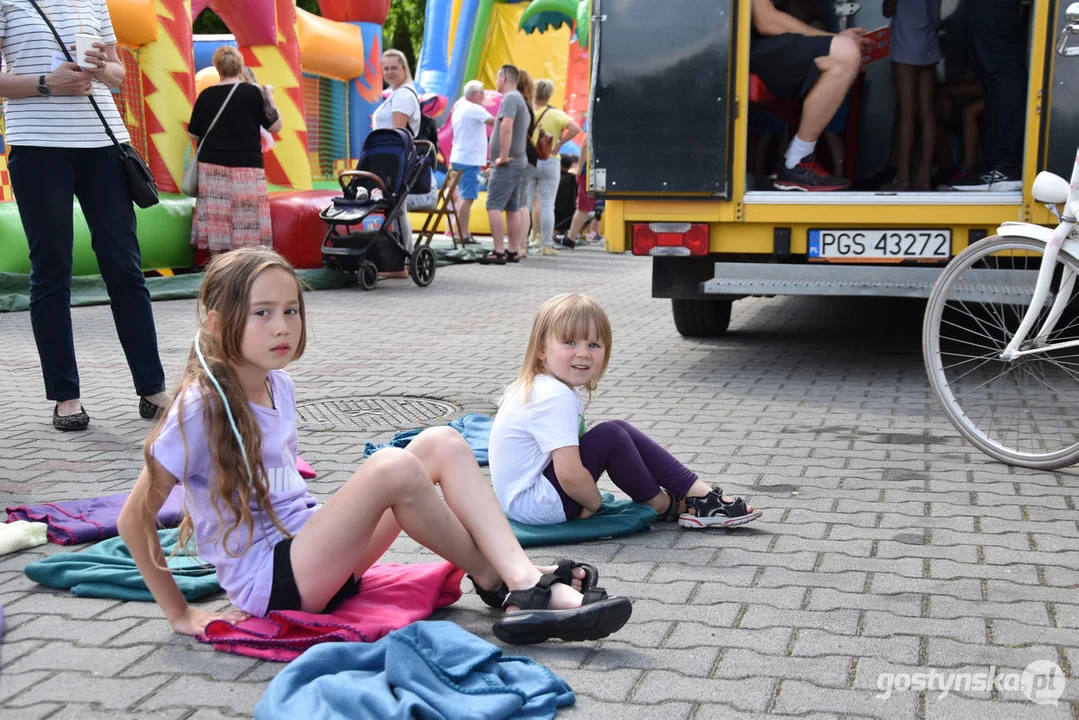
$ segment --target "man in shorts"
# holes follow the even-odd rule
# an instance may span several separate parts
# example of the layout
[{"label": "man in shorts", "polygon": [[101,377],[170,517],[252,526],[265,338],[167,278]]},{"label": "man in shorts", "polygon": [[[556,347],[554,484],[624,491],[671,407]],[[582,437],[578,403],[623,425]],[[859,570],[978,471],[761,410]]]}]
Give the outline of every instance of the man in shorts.
[{"label": "man in shorts", "polygon": [[472,204],[478,196],[481,169],[487,162],[488,141],[486,131],[487,125],[493,125],[495,120],[483,106],[484,90],[481,82],[473,80],[465,84],[462,95],[451,112],[451,124],[453,132],[453,142],[450,159],[451,168],[461,173],[457,188],[461,201],[458,207],[458,218],[462,244],[475,244],[469,229]]},{"label": "man in shorts", "polygon": [[750,49],[750,72],[758,76],[773,96],[803,99],[799,126],[780,164],[774,186],[782,190],[813,191],[831,191],[847,189],[847,181],[831,175],[818,164],[813,154],[816,143],[843,102],[861,67],[861,43],[865,30],[859,27],[849,28],[837,34],[817,29],[778,9],[774,0],[752,0],[751,11],[752,34]]},{"label": "man in shorts", "polygon": [[[523,224],[526,220],[520,212],[519,188],[526,165],[526,138],[530,122],[529,111],[525,99],[516,89],[520,73],[514,65],[501,66],[496,76],[497,88],[503,97],[490,142],[491,169],[489,174],[486,203],[492,235],[493,251],[477,260],[484,264],[503,264],[507,262],[517,262],[524,253],[523,241],[520,247],[513,247],[514,238],[524,238]],[[510,237],[509,247],[503,249],[507,228]]]}]

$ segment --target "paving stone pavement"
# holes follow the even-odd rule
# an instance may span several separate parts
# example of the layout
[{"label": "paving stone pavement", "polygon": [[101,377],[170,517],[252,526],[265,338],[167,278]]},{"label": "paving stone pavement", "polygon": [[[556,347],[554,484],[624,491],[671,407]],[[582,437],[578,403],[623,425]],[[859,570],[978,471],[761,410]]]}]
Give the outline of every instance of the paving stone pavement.
[{"label": "paving stone pavement", "polygon": [[[1079,682],[1071,680],[1059,705],[1036,706],[1013,687],[940,693],[909,690],[899,678],[889,699],[877,699],[879,679],[914,673],[1018,672],[1035,660],[1054,661],[1072,678],[1079,660],[1079,541],[1075,470],[1043,474],[996,464],[961,441],[939,410],[923,375],[919,336],[921,304],[912,301],[772,298],[737,302],[729,337],[697,341],[677,336],[666,301],[650,299],[650,262],[583,249],[510,267],[441,267],[432,286],[423,290],[404,280],[387,281],[371,294],[352,289],[310,293],[308,354],[291,367],[300,402],[369,395],[429,396],[452,402],[459,412],[494,413],[496,396],[515,373],[537,305],[557,291],[591,292],[605,306],[614,326],[613,362],[587,412],[589,421],[622,417],[645,430],[708,480],[749,498],[766,512],[761,521],[736,531],[695,531],[666,526],[629,538],[532,552],[539,561],[568,555],[598,564],[608,590],[635,598],[634,617],[622,631],[602,642],[513,648],[549,666],[574,686],[578,704],[559,715],[570,718],[734,718],[767,716],[813,718],[1079,718]],[[0,600],[6,620],[0,676],[0,716],[16,718],[121,718],[141,715],[180,720],[247,716],[281,665],[220,653],[171,631],[153,604],[76,598],[33,585],[22,572],[26,564],[60,549],[49,545],[0,558]],[[141,466],[140,446],[150,426],[140,418],[107,306],[73,310],[85,405],[94,421],[86,434],[60,435],[51,429],[27,313],[0,315],[0,498],[4,505],[100,495],[129,490]],[[385,442],[393,432],[300,432],[300,451],[320,473],[311,490],[325,498],[359,466],[365,441]],[[194,333],[193,300],[155,303],[162,356],[171,381],[177,379]],[[454,607],[437,613],[492,641],[490,613],[470,591]],[[431,560],[430,553],[404,538],[387,555],[393,561]]]}]

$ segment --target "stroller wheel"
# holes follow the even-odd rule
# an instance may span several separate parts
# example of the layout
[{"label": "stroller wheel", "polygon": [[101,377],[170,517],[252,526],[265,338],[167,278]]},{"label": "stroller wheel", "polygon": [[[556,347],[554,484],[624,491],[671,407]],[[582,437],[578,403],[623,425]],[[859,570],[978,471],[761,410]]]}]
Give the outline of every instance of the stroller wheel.
[{"label": "stroller wheel", "polygon": [[436,269],[436,261],[434,252],[428,245],[418,245],[414,250],[410,259],[410,266],[409,271],[412,278],[417,285],[421,287],[427,287],[433,280]]},{"label": "stroller wheel", "polygon": [[368,261],[364,261],[358,269],[358,279],[361,289],[369,291],[375,289],[378,279],[378,267],[372,262]]}]

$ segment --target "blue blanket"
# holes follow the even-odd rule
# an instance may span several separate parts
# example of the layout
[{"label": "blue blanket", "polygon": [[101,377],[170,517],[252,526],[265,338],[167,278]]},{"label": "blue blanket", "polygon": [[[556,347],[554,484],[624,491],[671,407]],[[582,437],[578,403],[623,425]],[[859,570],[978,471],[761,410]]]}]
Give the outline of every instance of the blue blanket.
[{"label": "blue blanket", "polygon": [[510,520],[511,527],[522,547],[568,544],[628,535],[638,532],[648,531],[657,514],[651,507],[628,500],[617,500],[609,493],[602,493],[602,508],[594,515],[586,519],[578,519],[551,525],[529,525]]},{"label": "blue blanket", "polygon": [[255,720],[293,720],[297,718],[317,718],[321,720],[349,720],[353,718],[423,718],[427,720],[471,720],[509,718],[533,720],[554,718],[558,708],[575,703],[575,695],[564,680],[529,658],[503,656],[502,650],[448,621],[423,621],[398,629],[374,643],[326,643],[310,648],[275,677],[254,709]]},{"label": "blue blanket", "polygon": [[[479,465],[483,466],[488,465],[488,450],[490,434],[493,421],[490,417],[480,414],[467,414],[447,424],[462,434],[471,447]],[[378,450],[387,447],[405,448],[423,429],[413,429],[396,433],[389,443],[377,445],[370,443],[366,443],[364,453],[366,458]]]},{"label": "blue blanket", "polygon": [[[28,564],[24,571],[31,580],[49,587],[71,590],[76,596],[130,600],[152,601],[153,597],[147,588],[127,547],[118,536],[96,544],[81,552],[62,552]],[[157,531],[170,570],[185,598],[190,601],[197,600],[221,591],[214,568],[181,549],[173,555],[179,540],[179,529]]]}]

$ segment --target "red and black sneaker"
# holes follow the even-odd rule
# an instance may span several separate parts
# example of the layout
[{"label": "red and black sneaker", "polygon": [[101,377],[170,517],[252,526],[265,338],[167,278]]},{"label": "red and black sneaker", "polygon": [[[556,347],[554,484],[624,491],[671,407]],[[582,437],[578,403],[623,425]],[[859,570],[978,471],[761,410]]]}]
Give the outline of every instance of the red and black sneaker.
[{"label": "red and black sneaker", "polygon": [[773,184],[776,189],[808,192],[835,191],[845,190],[848,186],[848,181],[829,174],[816,160],[814,154],[809,154],[793,168],[788,168],[782,161]]}]

